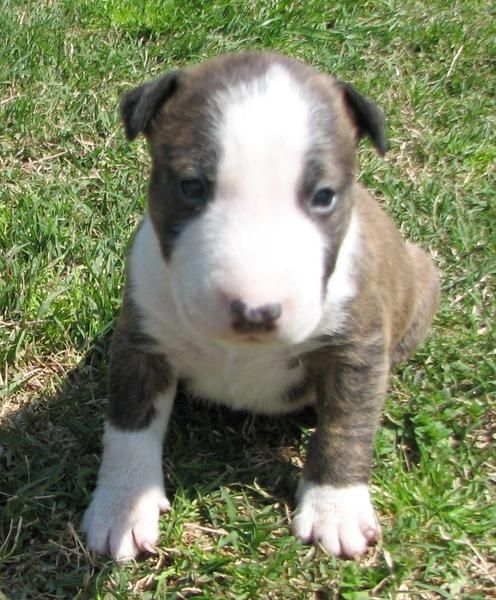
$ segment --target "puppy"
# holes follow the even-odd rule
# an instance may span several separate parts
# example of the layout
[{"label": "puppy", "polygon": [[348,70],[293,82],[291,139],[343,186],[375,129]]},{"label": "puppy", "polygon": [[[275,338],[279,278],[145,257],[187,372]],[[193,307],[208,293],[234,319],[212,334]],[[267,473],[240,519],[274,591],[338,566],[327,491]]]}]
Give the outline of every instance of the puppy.
[{"label": "puppy", "polygon": [[123,561],[143,551],[153,552],[159,537],[159,514],[169,509],[162,471],[162,445],[179,378],[192,393],[237,409],[273,414],[293,411],[309,403],[315,406],[318,424],[311,438],[298,491],[293,531],[301,541],[318,543],[331,555],[359,557],[380,532],[367,487],[374,439],[392,366],[409,356],[425,336],[438,302],[438,277],[428,257],[416,246],[404,243],[390,219],[354,178],[356,147],[360,138],[367,135],[381,155],[387,150],[381,110],[348,85],[295,60],[273,53],[254,52],[217,58],[192,68],[173,72],[129,92],[122,101],[123,122],[129,141],[145,133],[152,160],[148,208],[129,251],[123,308],[113,338],[110,362],[109,406],[104,435],[104,452],[95,493],[81,523],[90,548]]}]

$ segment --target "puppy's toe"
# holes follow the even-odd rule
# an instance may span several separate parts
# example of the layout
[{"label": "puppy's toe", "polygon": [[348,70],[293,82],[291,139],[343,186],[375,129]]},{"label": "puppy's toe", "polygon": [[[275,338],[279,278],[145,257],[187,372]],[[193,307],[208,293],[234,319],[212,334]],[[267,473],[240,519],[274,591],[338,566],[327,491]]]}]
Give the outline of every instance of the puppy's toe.
[{"label": "puppy's toe", "polygon": [[313,542],[322,546],[328,553],[345,558],[356,558],[364,554],[369,543],[377,540],[380,535],[380,531],[370,499],[369,493],[366,485],[356,485],[339,488],[329,485],[321,485],[301,479],[298,491],[298,505],[293,522],[293,530],[295,535],[304,542]]},{"label": "puppy's toe", "polygon": [[86,535],[88,547],[100,553],[109,553],[117,561],[121,562],[133,559],[142,552],[156,552],[155,548],[159,537],[159,514],[169,509],[170,505],[162,489],[155,488],[140,490],[134,490],[127,488],[99,485],[95,491],[92,501],[83,518],[82,529]]}]

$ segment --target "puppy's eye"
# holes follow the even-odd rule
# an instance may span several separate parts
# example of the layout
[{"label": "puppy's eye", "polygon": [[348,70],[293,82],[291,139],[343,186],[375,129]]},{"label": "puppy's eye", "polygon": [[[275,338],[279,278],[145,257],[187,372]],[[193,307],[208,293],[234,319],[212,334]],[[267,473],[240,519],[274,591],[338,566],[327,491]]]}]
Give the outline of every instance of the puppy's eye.
[{"label": "puppy's eye", "polygon": [[203,179],[197,178],[190,179],[184,179],[179,182],[180,191],[186,203],[193,208],[200,208],[208,201],[209,192],[207,183]]},{"label": "puppy's eye", "polygon": [[314,195],[311,200],[310,205],[312,212],[322,215],[327,215],[331,213],[335,207],[337,202],[337,194],[331,188],[327,187],[318,190]]}]

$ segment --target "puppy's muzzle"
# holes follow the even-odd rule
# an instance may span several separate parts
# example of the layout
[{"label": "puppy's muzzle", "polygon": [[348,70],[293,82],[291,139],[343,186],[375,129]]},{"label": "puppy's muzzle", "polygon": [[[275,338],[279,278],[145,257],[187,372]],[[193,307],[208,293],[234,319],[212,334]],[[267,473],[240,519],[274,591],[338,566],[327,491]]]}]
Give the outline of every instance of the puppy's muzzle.
[{"label": "puppy's muzzle", "polygon": [[231,314],[233,318],[232,323],[233,330],[240,333],[265,332],[269,332],[275,329],[277,320],[281,317],[282,307],[280,303],[273,303],[267,304],[254,308],[248,307],[245,303],[240,300],[233,300],[230,305]]}]

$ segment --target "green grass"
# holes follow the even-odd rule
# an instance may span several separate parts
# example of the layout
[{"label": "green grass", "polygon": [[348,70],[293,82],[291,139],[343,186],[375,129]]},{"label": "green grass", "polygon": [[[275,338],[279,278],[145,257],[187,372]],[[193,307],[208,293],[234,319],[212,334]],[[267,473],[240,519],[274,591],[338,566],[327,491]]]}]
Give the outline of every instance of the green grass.
[{"label": "green grass", "polygon": [[[1,0],[0,19],[0,588],[8,599],[91,598],[206,598],[251,599],[496,598],[494,459],[496,368],[494,325],[495,263],[496,61],[495,10],[485,0],[381,1],[268,1],[80,0]],[[288,421],[244,417],[182,399],[177,404],[166,446],[165,463],[167,489],[174,502],[172,513],[161,520],[160,555],[121,568],[86,552],[77,527],[95,481],[100,455],[108,341],[120,303],[125,248],[143,209],[148,165],[144,143],[126,144],[116,111],[120,92],[163,71],[223,52],[255,47],[275,48],[308,61],[351,82],[385,108],[391,149],[384,161],[367,144],[361,147],[361,178],[387,208],[405,234],[431,251],[442,273],[443,295],[433,332],[417,354],[394,375],[377,443],[372,489],[383,527],[383,541],[359,563],[338,561],[293,540],[288,527],[296,483],[313,416]]]}]

